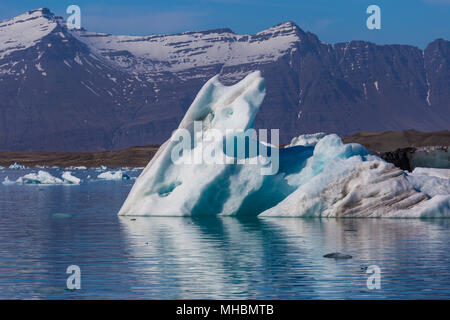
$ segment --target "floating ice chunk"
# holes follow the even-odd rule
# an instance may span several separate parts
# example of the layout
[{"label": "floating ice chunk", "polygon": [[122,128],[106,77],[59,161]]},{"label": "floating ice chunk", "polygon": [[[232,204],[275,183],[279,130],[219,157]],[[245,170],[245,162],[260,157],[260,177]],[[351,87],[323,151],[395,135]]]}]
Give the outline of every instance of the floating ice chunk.
[{"label": "floating ice chunk", "polygon": [[71,167],[67,167],[66,170],[87,170],[87,167],[85,166],[69,166]]},{"label": "floating ice chunk", "polygon": [[102,173],[97,176],[98,179],[107,180],[117,180],[115,181],[122,180],[130,180],[130,178],[127,174],[120,170],[114,172],[112,171],[110,171]]},{"label": "floating ice chunk", "polygon": [[411,174],[411,175],[418,176],[431,176],[440,178],[445,179],[450,179],[450,169],[426,168],[418,167],[416,168],[415,168]]},{"label": "floating ice chunk", "polygon": [[95,168],[95,171],[100,172],[108,170],[108,169],[107,167],[102,165],[102,166]]},{"label": "floating ice chunk", "polygon": [[5,168],[2,166],[0,166],[0,170],[3,170]]},{"label": "floating ice chunk", "polygon": [[[203,162],[191,164],[173,161],[173,153],[177,154],[181,141],[172,138],[164,143],[138,178],[118,215],[242,215],[324,217],[435,217],[450,216],[450,195],[444,184],[436,180],[430,186],[412,181],[408,175],[393,165],[375,156],[370,155],[364,147],[358,144],[343,144],[340,138],[334,134],[325,136],[321,134],[294,139],[293,144],[300,144],[279,150],[269,145],[271,152],[279,152],[279,170],[274,175],[262,175],[260,169],[269,163],[269,157],[257,156],[262,161],[255,164],[240,163],[224,164]],[[259,72],[254,72],[232,87],[225,87],[215,77],[208,81],[200,91],[181,122],[178,129],[187,129],[191,135],[195,132],[195,122],[201,121],[203,130],[199,136],[207,136],[215,128],[225,140],[227,130],[245,130],[253,127],[253,121],[265,94],[264,82]],[[199,139],[194,134],[194,141],[188,150],[182,149],[181,159],[199,156],[202,150],[211,146],[206,139]],[[229,159],[233,157],[223,147],[215,150],[213,159],[219,159],[225,155]],[[235,135],[238,140],[243,137]]]},{"label": "floating ice chunk", "polygon": [[26,167],[22,165],[15,163],[11,165],[10,164],[9,169],[25,169]]},{"label": "floating ice chunk", "polygon": [[2,183],[4,185],[10,185],[15,184],[15,182],[8,179],[10,178],[7,176]]},{"label": "floating ice chunk", "polygon": [[51,174],[45,171],[40,170],[37,174],[35,173],[30,173],[25,175],[17,180],[18,183],[27,184],[64,184],[64,181],[51,175]]},{"label": "floating ice chunk", "polygon": [[30,173],[25,175],[17,180],[16,183],[21,184],[64,184],[64,181],[51,175],[51,174],[45,171],[40,170],[38,173]]},{"label": "floating ice chunk", "polygon": [[315,146],[320,140],[321,139],[326,136],[326,134],[322,132],[318,132],[320,133],[308,134],[304,134],[299,136],[292,139],[290,144],[285,147],[289,147],[298,146]]},{"label": "floating ice chunk", "polygon": [[1,184],[7,185],[16,184],[24,184],[28,185],[30,184],[39,185],[64,185],[77,184],[81,181],[75,182],[79,179],[68,174],[67,173],[63,174],[63,179],[58,178],[53,176],[49,173],[41,170],[36,173],[30,173],[23,176],[19,178],[15,181],[11,181],[7,176]]},{"label": "floating ice chunk", "polygon": [[82,180],[72,175],[71,172],[67,171],[66,171],[62,174],[62,180],[63,178],[64,182],[72,184],[80,184],[81,181]]},{"label": "floating ice chunk", "polygon": [[313,158],[309,159],[306,167],[298,174],[287,178],[296,182],[298,189],[277,205],[263,212],[260,216],[291,216],[314,217],[426,217],[450,215],[450,196],[448,192],[435,198],[429,199],[436,195],[432,190],[437,187],[423,188],[413,184],[403,171],[375,156],[354,155],[355,145],[344,151],[349,145],[337,144],[336,136],[326,136],[315,146]]}]

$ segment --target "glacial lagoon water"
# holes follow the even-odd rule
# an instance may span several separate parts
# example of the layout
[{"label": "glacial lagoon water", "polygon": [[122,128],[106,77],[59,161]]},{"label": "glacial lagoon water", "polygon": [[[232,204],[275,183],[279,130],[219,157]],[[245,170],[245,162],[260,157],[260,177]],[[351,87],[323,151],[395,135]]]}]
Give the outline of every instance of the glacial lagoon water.
[{"label": "glacial lagoon water", "polygon": [[[85,181],[80,185],[0,185],[0,298],[47,299],[386,299],[450,299],[450,219],[325,219],[230,217],[118,217],[117,213],[134,181],[100,181],[95,178],[98,172],[88,170],[72,173]],[[81,290],[66,289],[66,268],[71,265],[78,265],[81,270]],[[369,275],[365,271],[370,264],[381,267],[381,288],[370,290],[366,284]],[[12,180],[30,171],[0,169],[0,182],[7,176]],[[351,255],[353,259],[337,260],[322,257],[332,251]],[[137,176],[139,171],[128,172],[131,177]],[[56,176],[59,170],[48,170]]]}]

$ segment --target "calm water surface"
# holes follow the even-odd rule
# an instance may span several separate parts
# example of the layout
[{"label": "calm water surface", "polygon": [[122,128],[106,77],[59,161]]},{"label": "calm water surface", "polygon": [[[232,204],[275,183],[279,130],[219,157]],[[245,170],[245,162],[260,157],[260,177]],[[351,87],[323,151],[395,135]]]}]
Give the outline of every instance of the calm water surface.
[{"label": "calm water surface", "polygon": [[[450,220],[326,219],[266,218],[236,218],[118,217],[117,213],[132,185],[133,181],[109,182],[93,181],[77,186],[0,186],[0,298],[53,299],[308,299],[384,299],[450,298]],[[66,267],[77,264],[81,269],[81,290],[66,290]],[[366,285],[368,275],[364,269],[370,265],[378,265],[381,269],[381,290],[369,290]],[[336,251],[352,255],[353,259],[345,260],[326,259],[322,255]],[[10,170],[1,170],[0,177],[2,181]]]}]

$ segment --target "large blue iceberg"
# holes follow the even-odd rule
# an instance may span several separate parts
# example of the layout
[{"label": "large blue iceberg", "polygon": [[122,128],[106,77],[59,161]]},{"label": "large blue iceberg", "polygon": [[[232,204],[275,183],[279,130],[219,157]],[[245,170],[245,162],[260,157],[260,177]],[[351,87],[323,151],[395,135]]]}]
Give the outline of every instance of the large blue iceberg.
[{"label": "large blue iceberg", "polygon": [[[441,217],[450,215],[450,185],[446,180],[428,176],[412,176],[379,158],[369,154],[365,148],[358,144],[344,144],[337,135],[318,134],[298,138],[288,147],[279,149],[273,142],[258,141],[256,150],[247,150],[245,154],[230,151],[225,147],[230,139],[240,142],[257,138],[247,136],[242,132],[253,128],[253,121],[265,96],[265,82],[258,71],[250,74],[237,84],[228,87],[221,84],[217,76],[209,80],[200,91],[173,136],[163,144],[137,180],[118,215],[182,216],[189,215],[241,215],[327,217]],[[204,159],[206,149],[209,161],[185,161],[191,159]],[[179,132],[189,133],[192,139],[187,141],[185,136],[180,137]],[[432,179],[432,183],[427,183],[427,179]],[[425,190],[421,190],[421,186],[426,186]]]}]

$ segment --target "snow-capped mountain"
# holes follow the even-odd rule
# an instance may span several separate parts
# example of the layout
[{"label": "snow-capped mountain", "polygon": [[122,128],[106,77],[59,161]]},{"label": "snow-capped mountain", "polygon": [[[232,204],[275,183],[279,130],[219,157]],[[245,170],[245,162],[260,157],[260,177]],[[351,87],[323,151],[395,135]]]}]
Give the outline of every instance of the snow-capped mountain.
[{"label": "snow-capped mountain", "polygon": [[235,83],[253,70],[261,70],[267,82],[267,96],[255,121],[257,128],[279,128],[282,144],[301,133],[325,131],[345,135],[359,131],[378,131],[408,129],[429,131],[449,128],[450,118],[450,41],[436,39],[423,51],[415,47],[403,45],[379,46],[368,42],[356,41],[332,45],[321,42],[314,34],[303,31],[292,22],[283,23],[253,35],[238,35],[227,29],[183,33],[174,35],[116,36],[80,30],[67,30],[63,18],[55,16],[47,9],[37,9],[0,23],[0,149],[73,151],[113,149],[134,145],[162,143],[176,127],[201,86],[215,74],[219,74],[222,82],[228,84]]}]

